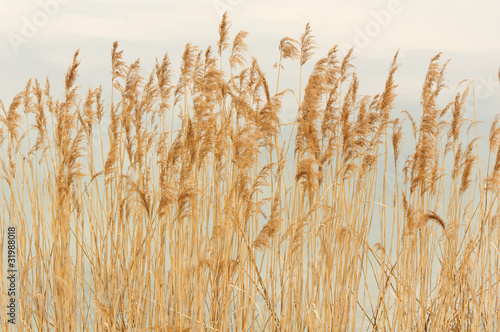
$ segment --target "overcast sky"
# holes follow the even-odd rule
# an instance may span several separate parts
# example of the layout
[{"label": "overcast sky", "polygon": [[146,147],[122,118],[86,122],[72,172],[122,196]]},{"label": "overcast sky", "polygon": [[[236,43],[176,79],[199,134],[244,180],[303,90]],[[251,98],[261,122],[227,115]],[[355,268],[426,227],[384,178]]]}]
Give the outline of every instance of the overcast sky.
[{"label": "overcast sky", "polygon": [[[476,102],[479,118],[487,122],[500,110],[500,86],[497,73],[500,66],[499,20],[500,2],[496,0],[439,0],[364,0],[352,1],[190,0],[159,1],[155,0],[0,0],[0,97],[7,106],[16,92],[20,91],[31,76],[43,81],[47,75],[56,89],[62,87],[63,75],[76,49],[80,49],[82,63],[78,83],[86,91],[87,87],[110,86],[110,51],[113,41],[117,40],[124,51],[126,60],[130,62],[139,57],[146,70],[167,51],[171,58],[174,68],[178,70],[180,57],[187,41],[204,48],[216,44],[218,23],[223,12],[228,10],[232,24],[231,32],[233,36],[241,29],[249,32],[248,43],[250,52],[258,59],[269,80],[274,80],[276,74],[272,68],[278,57],[278,44],[280,39],[286,36],[298,38],[303,31],[306,23],[310,22],[319,46],[315,60],[324,55],[337,43],[344,49],[353,46],[357,47],[355,64],[361,84],[361,93],[374,94],[382,91],[388,67],[395,52],[400,49],[400,68],[396,77],[399,87],[398,107],[417,114],[419,110],[420,91],[429,61],[437,52],[443,52],[443,59],[451,59],[447,74],[450,97],[461,79],[475,80]],[[285,64],[285,78],[293,89],[298,87],[296,64]],[[284,110],[283,118],[293,118],[293,110]]]}]

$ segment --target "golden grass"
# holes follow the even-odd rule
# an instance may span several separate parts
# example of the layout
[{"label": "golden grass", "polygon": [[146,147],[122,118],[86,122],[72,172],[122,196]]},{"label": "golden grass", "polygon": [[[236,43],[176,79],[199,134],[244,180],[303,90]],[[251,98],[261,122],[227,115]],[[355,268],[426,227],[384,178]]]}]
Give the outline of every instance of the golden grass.
[{"label": "golden grass", "polygon": [[[186,44],[177,83],[173,82],[173,70],[168,55],[157,61],[151,76],[143,77],[139,60],[127,65],[116,41],[112,46],[112,92],[107,105],[101,87],[88,90],[83,99],[76,84],[80,62],[77,51],[65,75],[64,95],[59,100],[52,97],[49,81],[30,80],[7,108],[1,104],[0,132],[2,189],[0,224],[4,235],[7,225],[16,225],[18,234],[19,286],[18,330],[99,331],[339,331],[352,330],[403,331],[489,331],[500,328],[499,250],[500,134],[497,117],[491,127],[487,166],[479,157],[477,134],[464,138],[465,111],[468,87],[460,90],[453,101],[441,108],[436,100],[443,89],[446,65],[437,54],[430,63],[421,94],[422,116],[419,123],[410,116],[396,117],[398,53],[391,61],[386,85],[378,96],[361,96],[351,52],[341,59],[337,46],[317,61],[302,92],[303,66],[312,59],[316,44],[309,23],[299,39],[284,37],[279,44],[275,93],[255,58],[250,58],[245,41],[248,34],[240,31],[230,42],[230,22],[225,14],[220,25],[216,52]],[[280,89],[280,72],[292,61],[298,64],[297,116],[288,139],[283,137],[285,125],[278,120],[284,97],[292,92]],[[413,138],[404,131],[406,117],[411,123]],[[4,283],[0,284],[3,304],[7,299]],[[291,145],[295,159],[286,160]],[[7,327],[6,316],[2,313],[2,327]]]}]

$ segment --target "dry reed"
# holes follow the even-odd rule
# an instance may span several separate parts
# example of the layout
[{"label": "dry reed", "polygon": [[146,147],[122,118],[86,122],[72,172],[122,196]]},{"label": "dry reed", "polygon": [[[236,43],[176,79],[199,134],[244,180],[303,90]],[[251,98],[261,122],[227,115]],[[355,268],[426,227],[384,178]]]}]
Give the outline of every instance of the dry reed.
[{"label": "dry reed", "polygon": [[[112,74],[109,102],[102,87],[87,90],[84,98],[76,85],[80,61],[78,50],[65,74],[63,97],[54,99],[49,82],[30,81],[6,108],[1,102],[0,129],[2,196],[0,201],[2,233],[8,224],[17,226],[20,288],[17,330],[102,331],[339,331],[351,330],[406,331],[442,330],[451,331],[495,330],[500,327],[499,251],[500,133],[497,115],[490,129],[488,165],[482,169],[476,136],[469,140],[462,135],[468,88],[462,89],[451,103],[440,107],[438,97],[445,86],[445,67],[440,54],[431,59],[421,94],[422,118],[418,122],[406,111],[414,136],[404,134],[410,125],[394,115],[396,108],[398,52],[391,61],[385,87],[376,96],[360,96],[351,50],[341,59],[337,45],[315,63],[303,92],[301,84],[304,65],[313,58],[316,45],[309,23],[300,38],[285,37],[279,42],[276,86],[271,86],[257,60],[248,55],[247,32],[238,32],[231,43],[229,19],[225,13],[219,28],[219,39],[214,51],[186,44],[176,84],[168,54],[156,62],[153,72],[145,78],[139,60],[127,65],[116,41],[111,48]],[[298,62],[297,116],[290,139],[285,142],[279,116],[283,100],[290,90],[280,90],[280,72],[285,69],[285,60]],[[290,141],[294,146],[294,160],[287,160]],[[5,283],[1,283],[2,303],[6,301]],[[2,314],[0,323],[7,328],[6,316]],[[405,158],[404,169],[399,169],[400,159]]]}]

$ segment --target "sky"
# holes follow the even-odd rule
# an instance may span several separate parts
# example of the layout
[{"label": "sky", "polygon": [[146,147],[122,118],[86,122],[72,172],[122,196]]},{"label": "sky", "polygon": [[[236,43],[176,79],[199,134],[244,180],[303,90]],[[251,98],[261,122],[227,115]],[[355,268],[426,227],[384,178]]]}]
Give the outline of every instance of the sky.
[{"label": "sky", "polygon": [[[145,73],[150,70],[155,60],[168,53],[177,72],[185,43],[190,42],[203,48],[216,45],[218,34],[217,30],[222,13],[227,11],[232,24],[231,36],[242,30],[249,32],[248,43],[250,53],[257,58],[266,73],[268,80],[273,81],[277,75],[272,65],[279,59],[278,46],[280,39],[286,36],[297,38],[301,35],[309,21],[319,47],[307,70],[334,45],[338,44],[343,52],[354,45],[356,58],[354,62],[361,84],[360,93],[373,95],[382,91],[390,63],[396,51],[400,51],[399,61],[401,66],[396,75],[398,90],[397,108],[418,115],[420,110],[420,92],[430,59],[439,52],[443,52],[443,60],[451,59],[447,72],[448,96],[452,97],[459,82],[465,79],[473,80],[477,118],[488,124],[500,110],[500,87],[498,72],[500,65],[499,21],[500,2],[495,0],[466,1],[462,0],[403,0],[313,1],[229,0],[84,0],[0,0],[0,98],[7,106],[16,93],[22,90],[29,78],[44,80],[48,76],[55,91],[61,91],[65,71],[71,61],[74,51],[80,50],[81,67],[78,83],[85,92],[88,87],[110,86],[110,52],[113,41],[118,41],[128,63],[140,57]],[[295,63],[285,64],[284,79],[290,82],[290,88],[298,89],[298,68]],[[281,112],[283,120],[293,120],[297,107],[288,107]]]}]

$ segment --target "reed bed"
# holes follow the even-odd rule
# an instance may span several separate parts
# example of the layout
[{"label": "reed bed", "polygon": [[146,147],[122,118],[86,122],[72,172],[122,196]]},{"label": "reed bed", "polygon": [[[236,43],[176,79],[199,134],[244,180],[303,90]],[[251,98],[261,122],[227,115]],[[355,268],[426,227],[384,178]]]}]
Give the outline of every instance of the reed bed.
[{"label": "reed bed", "polygon": [[[214,48],[203,49],[187,43],[178,72],[165,54],[148,77],[143,73],[139,60],[127,64],[116,41],[113,45],[111,94],[106,102],[102,87],[83,90],[76,85],[80,61],[77,51],[64,77],[64,95],[54,98],[49,81],[30,80],[8,107],[1,104],[0,132],[2,189],[0,224],[3,235],[10,224],[17,227],[19,272],[18,321],[14,328],[25,331],[395,331],[491,331],[500,328],[499,250],[500,128],[496,117],[488,137],[479,138],[476,120],[464,118],[471,83],[462,81],[453,100],[443,105],[438,102],[445,80],[446,65],[439,54],[431,59],[421,92],[421,121],[396,109],[398,54],[388,63],[388,78],[376,96],[361,96],[351,51],[343,57],[335,46],[315,63],[307,79],[301,79],[317,48],[309,23],[299,38],[283,37],[276,52],[277,65],[272,85],[246,45],[246,31],[233,36],[226,14],[219,25],[219,39]],[[293,123],[280,123],[284,99],[295,95],[298,115]],[[285,68],[297,71],[299,91],[281,90],[280,75]],[[2,304],[7,302],[5,283],[1,283]],[[7,318],[2,308],[1,325],[8,328]],[[490,146],[480,159],[479,146]]]}]

